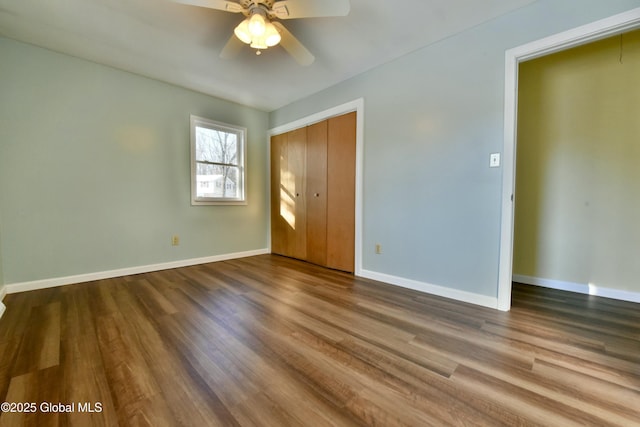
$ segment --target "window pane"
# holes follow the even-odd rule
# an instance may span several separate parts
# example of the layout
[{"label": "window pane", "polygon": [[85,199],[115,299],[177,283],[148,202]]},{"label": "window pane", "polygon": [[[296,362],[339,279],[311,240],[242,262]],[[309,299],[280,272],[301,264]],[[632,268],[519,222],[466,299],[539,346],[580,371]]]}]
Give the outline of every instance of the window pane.
[{"label": "window pane", "polygon": [[196,127],[196,161],[204,161],[236,165],[238,164],[238,139],[237,134],[203,127]]},{"label": "window pane", "polygon": [[196,197],[201,198],[221,197],[224,198],[240,198],[241,194],[240,177],[240,171],[238,167],[230,166],[223,166],[197,163],[196,188]]},{"label": "window pane", "polygon": [[190,120],[191,132],[191,205],[212,205],[221,204],[242,205],[246,204],[245,193],[246,128],[219,122],[191,115]]}]

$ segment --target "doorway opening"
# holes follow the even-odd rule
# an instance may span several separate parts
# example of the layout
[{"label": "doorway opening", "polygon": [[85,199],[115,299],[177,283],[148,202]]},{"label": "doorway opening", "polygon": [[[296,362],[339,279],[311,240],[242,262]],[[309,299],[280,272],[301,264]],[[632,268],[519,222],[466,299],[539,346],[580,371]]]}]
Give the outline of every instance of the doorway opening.
[{"label": "doorway opening", "polygon": [[499,268],[498,289],[498,310],[509,311],[511,304],[513,245],[514,230],[513,226],[514,216],[515,166],[516,154],[518,89],[518,76],[519,64],[524,61],[540,57],[640,28],[640,8],[629,11],[512,49],[507,51],[505,57],[505,99],[503,165],[502,213]]}]

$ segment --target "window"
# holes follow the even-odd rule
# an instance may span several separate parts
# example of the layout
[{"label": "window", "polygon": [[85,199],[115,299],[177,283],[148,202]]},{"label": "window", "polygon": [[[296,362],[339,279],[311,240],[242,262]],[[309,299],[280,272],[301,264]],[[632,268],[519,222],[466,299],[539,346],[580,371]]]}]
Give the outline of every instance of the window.
[{"label": "window", "polygon": [[191,116],[191,173],[192,205],[232,204],[246,204],[245,193],[245,160],[246,128],[221,123],[195,116]]}]

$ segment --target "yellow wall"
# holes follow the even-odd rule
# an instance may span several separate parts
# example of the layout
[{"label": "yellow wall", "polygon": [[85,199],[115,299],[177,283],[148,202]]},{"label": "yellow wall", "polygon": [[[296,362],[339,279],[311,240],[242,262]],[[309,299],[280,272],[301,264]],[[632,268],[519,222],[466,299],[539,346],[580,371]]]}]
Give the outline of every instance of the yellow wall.
[{"label": "yellow wall", "polygon": [[518,131],[516,177],[515,233],[513,269],[514,274],[636,292],[640,291],[640,30],[524,63],[520,66]]}]

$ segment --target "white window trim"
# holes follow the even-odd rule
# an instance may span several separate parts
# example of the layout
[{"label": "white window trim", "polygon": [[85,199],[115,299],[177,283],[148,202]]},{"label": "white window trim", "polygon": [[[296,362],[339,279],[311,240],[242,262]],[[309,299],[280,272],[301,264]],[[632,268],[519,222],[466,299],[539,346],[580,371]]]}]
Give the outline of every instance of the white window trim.
[{"label": "white window trim", "polygon": [[[216,121],[194,115],[190,115],[190,131],[191,193],[191,204],[195,206],[212,205],[247,205],[246,190],[246,152],[247,128],[243,127]],[[239,184],[240,188],[240,197],[236,198],[210,197],[205,198],[201,197],[197,197],[196,164],[196,133],[195,131],[196,127],[203,127],[238,134],[240,139],[240,149],[238,162],[238,166],[240,170]]]}]

